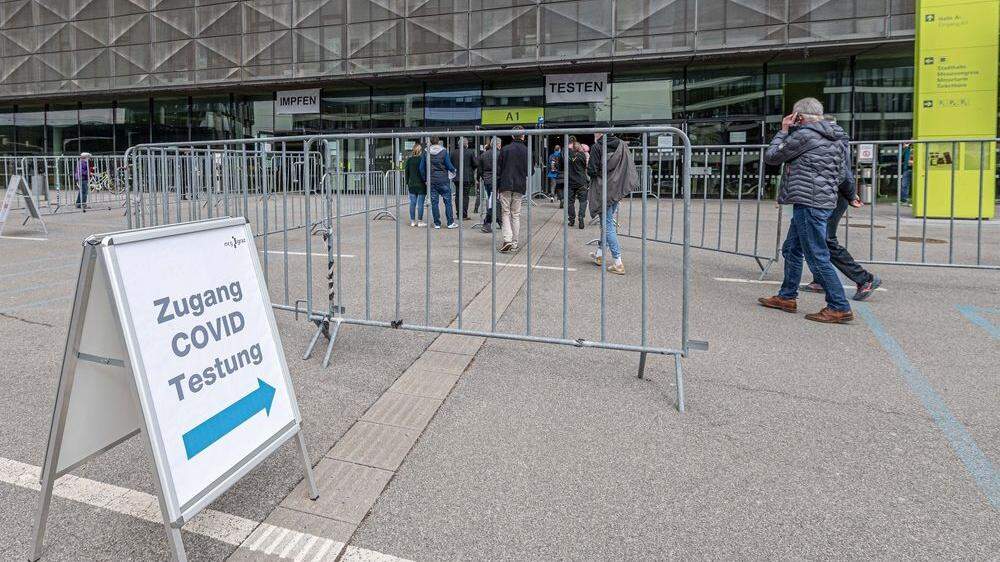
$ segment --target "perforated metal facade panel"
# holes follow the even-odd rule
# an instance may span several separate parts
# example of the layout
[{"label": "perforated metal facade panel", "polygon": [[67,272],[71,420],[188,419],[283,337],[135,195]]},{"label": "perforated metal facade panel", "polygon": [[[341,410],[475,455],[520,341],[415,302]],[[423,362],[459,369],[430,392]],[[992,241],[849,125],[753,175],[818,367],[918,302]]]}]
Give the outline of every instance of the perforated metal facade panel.
[{"label": "perforated metal facade panel", "polygon": [[0,0],[0,98],[138,89],[243,82],[247,83],[427,72],[431,70],[479,69],[502,65],[531,66],[586,61],[631,59],[637,56],[673,56],[754,48],[779,48],[850,41],[857,42],[913,37],[914,0]]}]

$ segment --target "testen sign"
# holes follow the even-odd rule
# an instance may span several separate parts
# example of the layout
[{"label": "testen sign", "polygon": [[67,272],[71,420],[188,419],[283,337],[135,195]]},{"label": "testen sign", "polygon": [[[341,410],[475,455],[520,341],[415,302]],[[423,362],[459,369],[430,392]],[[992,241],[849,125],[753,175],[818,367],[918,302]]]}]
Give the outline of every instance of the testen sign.
[{"label": "testen sign", "polygon": [[137,433],[146,441],[175,560],[186,560],[178,528],[286,442],[296,436],[313,498],[317,496],[300,429],[301,420],[257,255],[253,236],[244,219],[219,219],[92,237],[86,241],[46,457],[33,561],[39,557],[52,484],[59,476]]},{"label": "testen sign", "polygon": [[316,114],[320,113],[320,89],[306,89],[304,90],[281,91],[277,92],[277,113],[283,115],[306,114]]},{"label": "testen sign", "polygon": [[546,87],[545,91],[547,103],[582,103],[605,102],[608,92],[607,73],[586,73],[582,74],[566,74],[546,75]]}]

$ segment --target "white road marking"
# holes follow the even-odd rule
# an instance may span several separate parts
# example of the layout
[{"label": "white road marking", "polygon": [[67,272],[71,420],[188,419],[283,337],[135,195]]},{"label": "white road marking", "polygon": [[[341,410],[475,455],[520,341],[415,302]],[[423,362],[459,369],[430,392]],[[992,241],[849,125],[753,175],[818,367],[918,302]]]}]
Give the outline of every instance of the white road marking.
[{"label": "white road marking", "polygon": [[16,240],[37,241],[47,241],[50,239],[46,238],[28,237],[14,236],[0,235],[0,239]]},{"label": "white road marking", "polygon": [[[288,251],[287,254],[290,255],[301,256],[305,256],[306,252]],[[270,254],[274,254],[283,255],[285,252],[278,250],[268,250],[267,253]],[[318,257],[327,257],[327,252],[320,253],[314,252],[310,255]],[[340,254],[339,257],[344,258],[355,258],[357,255],[349,254]],[[257,250],[262,253],[263,253],[263,250]],[[337,254],[334,254],[334,257],[337,257]]]},{"label": "white road marking", "polygon": [[[183,530],[205,536],[227,544],[266,554],[273,554],[287,535],[293,539],[276,556],[297,561],[303,561],[317,543],[323,545],[310,560],[333,560],[348,546],[338,541],[285,528],[210,509],[204,509],[191,521],[184,526]],[[163,524],[157,497],[146,493],[68,474],[58,479],[53,488],[54,496],[101,508],[157,524]],[[0,457],[0,482],[35,491],[40,491],[40,467]],[[357,551],[362,558],[344,558],[349,560],[394,562],[402,559],[355,547],[348,547],[347,552]],[[293,547],[305,540],[300,548]],[[274,534],[272,541],[266,540]]]},{"label": "white road marking", "polygon": [[[466,260],[462,260],[462,264],[479,265],[492,265],[492,262],[486,261]],[[506,264],[498,262],[497,265],[498,268],[509,267],[526,268],[526,264],[512,263],[506,263]],[[532,269],[538,269],[562,271],[563,267],[536,265]],[[567,271],[577,271],[577,268],[566,267]],[[455,264],[459,263],[459,260],[452,260]]]},{"label": "white road marking", "polygon": [[341,558],[341,562],[406,562],[406,560],[401,558],[372,551],[352,546],[348,546],[344,554]]},{"label": "white road marking", "polygon": [[[783,281],[749,279],[717,277],[713,280],[724,282],[757,284],[774,285],[781,285]],[[856,287],[852,285],[843,285],[844,288],[849,289],[856,289]],[[887,289],[879,287],[876,291],[887,291]],[[800,283],[800,286],[806,287],[807,283]]]}]

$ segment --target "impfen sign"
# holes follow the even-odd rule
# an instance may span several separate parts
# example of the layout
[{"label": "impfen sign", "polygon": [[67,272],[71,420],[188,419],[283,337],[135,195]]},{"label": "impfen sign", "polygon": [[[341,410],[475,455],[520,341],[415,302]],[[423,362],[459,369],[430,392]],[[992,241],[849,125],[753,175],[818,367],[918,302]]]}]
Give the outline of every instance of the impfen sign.
[{"label": "impfen sign", "polygon": [[137,433],[148,447],[159,492],[161,509],[177,561],[185,559],[179,528],[287,441],[296,436],[313,497],[317,495],[300,428],[301,419],[257,256],[253,235],[244,219],[219,219],[91,237],[86,241],[43,473],[42,497],[32,560],[40,557],[48,503],[55,478]]},{"label": "impfen sign", "polygon": [[306,89],[304,90],[279,91],[276,98],[277,114],[287,115],[290,114],[320,114],[320,89]]}]

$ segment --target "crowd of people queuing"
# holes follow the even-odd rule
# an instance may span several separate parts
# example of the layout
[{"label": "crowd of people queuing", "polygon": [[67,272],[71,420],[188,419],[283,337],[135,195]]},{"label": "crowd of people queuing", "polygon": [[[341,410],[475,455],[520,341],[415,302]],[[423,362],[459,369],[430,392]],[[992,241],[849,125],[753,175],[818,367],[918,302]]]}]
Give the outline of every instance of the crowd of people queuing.
[{"label": "crowd of people queuing", "polygon": [[[496,136],[480,147],[469,147],[469,139],[462,138],[461,171],[440,137],[432,137],[426,150],[419,142],[414,144],[410,154],[402,166],[409,195],[410,227],[427,227],[423,217],[425,204],[429,202],[434,228],[458,228],[458,220],[469,220],[470,196],[477,195],[472,210],[475,215],[483,208],[482,233],[492,234],[495,227],[500,227],[501,239],[497,249],[501,253],[516,253],[520,247],[520,225],[522,202],[528,195],[529,153],[523,128],[516,126],[512,141],[504,145]],[[570,135],[566,155],[558,144],[549,155],[544,173],[547,182],[542,191],[562,208],[567,205],[568,226],[585,229],[587,209],[593,219],[598,217],[603,239],[611,256],[606,268],[611,273],[625,275],[625,270],[614,218],[621,200],[639,186],[638,172],[628,143],[610,133],[605,141],[598,132],[593,150]],[[605,266],[603,242],[599,242],[597,250],[589,255],[596,266]],[[445,223],[441,221],[439,201],[443,201]],[[605,166],[604,147],[606,143],[608,153]]]}]

